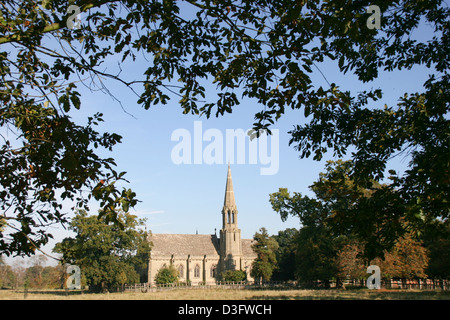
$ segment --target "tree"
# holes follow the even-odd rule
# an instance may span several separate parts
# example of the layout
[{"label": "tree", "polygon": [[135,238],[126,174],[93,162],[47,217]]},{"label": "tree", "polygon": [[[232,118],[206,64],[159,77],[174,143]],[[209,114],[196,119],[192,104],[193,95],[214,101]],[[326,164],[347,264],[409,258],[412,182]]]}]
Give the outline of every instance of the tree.
[{"label": "tree", "polygon": [[[368,263],[374,264],[380,267],[382,279],[390,279],[394,278],[407,279],[427,278],[426,272],[428,265],[428,253],[422,242],[414,239],[411,234],[407,234],[398,239],[394,247],[389,251],[385,252],[384,259],[376,258]],[[362,259],[363,246],[357,240],[352,240],[342,247],[337,256],[337,263],[340,277],[352,279],[367,279],[367,262]]]},{"label": "tree", "polygon": [[14,288],[18,288],[26,286],[25,285],[25,277],[26,269],[22,266],[22,262],[20,261],[15,261],[12,266],[14,275]]},{"label": "tree", "polygon": [[179,274],[175,267],[171,264],[170,263],[169,267],[164,267],[159,270],[158,271],[155,277],[155,282],[158,284],[170,284],[175,283],[177,282],[179,278]]},{"label": "tree", "polygon": [[44,283],[42,275],[44,269],[44,265],[47,260],[46,256],[40,255],[35,255],[30,259],[29,263],[31,266],[26,269],[26,274],[25,276],[29,286],[35,288],[42,288],[44,285]]},{"label": "tree", "polygon": [[420,237],[428,253],[429,261],[428,266],[425,272],[430,278],[446,279],[450,279],[450,226],[448,222],[439,221],[435,221],[434,225],[430,225]]},{"label": "tree", "polygon": [[[99,157],[99,148],[110,149],[121,140],[115,133],[100,134],[94,129],[102,117],[98,113],[88,118],[87,125],[75,124],[69,111],[83,107],[78,85],[109,93],[103,82],[107,79],[117,81],[137,94],[137,103],[147,109],[156,104],[165,104],[175,96],[184,112],[210,117],[230,113],[244,98],[255,99],[262,107],[255,115],[254,129],[269,129],[288,109],[302,110],[306,121],[292,130],[290,142],[303,158],[312,156],[318,161],[330,148],[337,157],[343,157],[350,149],[355,164],[351,178],[362,187],[384,177],[388,159],[406,153],[411,157],[408,170],[402,175],[390,171],[395,187],[381,191],[377,196],[381,203],[396,196],[410,208],[402,215],[418,230],[434,219],[448,220],[449,177],[449,102],[448,46],[450,10],[442,0],[419,1],[411,0],[377,2],[382,14],[382,30],[367,28],[367,1],[332,0],[290,1],[242,0],[238,2],[201,0],[174,1],[76,0],[68,2],[59,0],[25,1],[5,0],[0,8],[0,126],[16,134],[17,140],[2,136],[3,144],[0,150],[0,209],[3,213],[1,219],[14,231],[0,234],[0,253],[29,255],[48,241],[50,235],[45,228],[50,223],[67,223],[60,200],[74,200],[77,207],[86,209],[88,198],[99,200],[103,209],[100,214],[117,223],[116,208],[126,210],[136,203],[135,194],[129,189],[119,190],[114,183],[125,176],[114,171],[114,159]],[[341,72],[354,74],[362,84],[375,80],[381,71],[393,72],[425,65],[430,71],[422,92],[404,93],[396,105],[380,107],[377,101],[383,99],[383,90],[370,88],[359,92],[343,91],[334,82],[324,87],[314,83],[311,74],[324,60],[336,64]],[[142,53],[147,60],[141,78],[121,76],[122,66],[137,59]],[[68,5],[77,5],[82,15],[81,27],[72,29],[68,23],[73,17]],[[423,41],[410,37],[423,20],[432,30]],[[101,64],[112,56],[122,62],[116,70],[106,71]],[[202,81],[211,81],[217,85],[217,92],[207,92]],[[193,14],[182,15],[187,10]]]},{"label": "tree", "polygon": [[119,225],[106,223],[106,216],[99,219],[95,216],[88,216],[87,211],[79,210],[69,226],[76,234],[74,238],[66,238],[61,242],[55,245],[54,251],[63,254],[62,262],[76,265],[80,267],[82,275],[86,280],[86,284],[94,291],[104,290],[122,286],[126,277],[126,283],[137,283],[141,281],[138,271],[148,264],[150,245],[147,232],[140,229],[145,222],[128,213],[117,212],[117,217],[120,221]]},{"label": "tree", "polygon": [[336,263],[338,271],[338,278],[345,279],[358,280],[362,281],[367,278],[367,264],[365,260],[361,257],[364,247],[359,241],[354,240],[349,242],[340,247],[336,256]]},{"label": "tree", "polygon": [[390,251],[385,254],[385,258],[382,262],[379,258],[374,263],[379,265],[380,269],[383,270],[382,277],[389,278],[414,279],[427,277],[425,271],[427,268],[429,259],[427,251],[424,247],[422,242],[414,239],[410,234],[406,234],[405,236],[401,237],[394,247]]},{"label": "tree", "polygon": [[295,258],[297,243],[297,239],[299,232],[296,228],[289,228],[278,232],[278,234],[273,236],[273,237],[280,247],[276,251],[276,255],[277,267],[274,271],[272,277],[273,280],[281,280],[279,281],[294,280],[295,278]]},{"label": "tree", "polygon": [[305,286],[314,286],[314,281],[321,280],[324,284],[325,288],[329,288],[329,283],[332,278],[336,278],[338,274],[338,270],[335,261],[335,257],[337,253],[338,246],[337,241],[324,226],[305,226],[300,229],[297,245],[295,260],[295,271],[296,279]]},{"label": "tree", "polygon": [[429,260],[428,267],[424,272],[433,278],[450,279],[450,240],[442,238],[435,241],[427,247],[429,254]]},{"label": "tree", "polygon": [[263,281],[267,281],[271,279],[272,274],[276,267],[276,253],[275,253],[278,248],[278,244],[274,238],[269,236],[266,229],[264,227],[259,230],[260,233],[256,232],[253,238],[255,242],[252,245],[252,249],[257,255],[252,265],[251,276],[256,279],[260,279]]},{"label": "tree", "polygon": [[0,255],[0,288],[13,288],[15,284],[15,275],[13,269],[3,261],[2,257]]},{"label": "tree", "polygon": [[274,210],[279,213],[283,221],[290,215],[299,217],[302,226],[324,227],[327,233],[334,237],[343,236],[352,238],[356,237],[364,246],[364,256],[367,262],[377,257],[383,257],[384,252],[391,249],[399,237],[405,234],[407,228],[404,213],[408,209],[398,193],[392,192],[392,185],[385,184],[381,185],[376,181],[372,181],[371,185],[364,188],[354,182],[351,173],[354,166],[353,161],[327,161],[325,172],[320,173],[319,179],[309,186],[317,198],[311,198],[295,192],[291,196],[286,188],[280,188],[278,192],[270,194],[270,201]]}]

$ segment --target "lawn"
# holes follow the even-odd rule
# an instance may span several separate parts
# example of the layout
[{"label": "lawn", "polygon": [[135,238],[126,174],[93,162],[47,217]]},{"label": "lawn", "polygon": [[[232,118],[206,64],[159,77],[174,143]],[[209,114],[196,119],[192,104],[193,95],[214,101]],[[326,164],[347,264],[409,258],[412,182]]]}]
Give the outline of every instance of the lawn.
[{"label": "lawn", "polygon": [[210,288],[208,289],[174,289],[155,292],[140,293],[104,293],[100,294],[75,292],[66,292],[63,290],[30,290],[26,293],[22,290],[0,290],[0,300],[113,300],[450,300],[450,292],[438,290],[371,290],[367,289],[351,290],[248,290],[216,289]]}]

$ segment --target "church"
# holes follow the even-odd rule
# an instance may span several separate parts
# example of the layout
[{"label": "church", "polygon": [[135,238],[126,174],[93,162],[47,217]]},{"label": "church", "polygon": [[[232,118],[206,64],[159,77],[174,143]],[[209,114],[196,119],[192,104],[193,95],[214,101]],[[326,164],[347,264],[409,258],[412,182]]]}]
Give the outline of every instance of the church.
[{"label": "church", "polygon": [[186,282],[192,285],[207,284],[213,284],[220,279],[221,273],[227,270],[242,270],[246,272],[248,280],[253,280],[250,275],[251,265],[257,256],[252,249],[253,239],[241,239],[241,231],[238,227],[238,212],[235,200],[230,166],[228,165],[224,202],[222,210],[222,227],[219,238],[216,234],[211,235],[193,234],[153,234],[148,238],[153,243],[148,270],[148,280],[151,286],[155,284],[155,276],[159,270],[172,264],[178,270],[180,282]]}]

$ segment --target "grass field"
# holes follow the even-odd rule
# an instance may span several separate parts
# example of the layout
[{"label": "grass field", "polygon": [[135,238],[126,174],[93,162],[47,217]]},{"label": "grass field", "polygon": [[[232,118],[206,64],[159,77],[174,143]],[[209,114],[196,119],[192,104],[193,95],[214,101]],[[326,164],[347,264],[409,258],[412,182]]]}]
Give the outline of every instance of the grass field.
[{"label": "grass field", "polygon": [[44,290],[38,291],[34,290],[30,290],[26,293],[22,290],[0,290],[0,300],[108,300],[450,300],[450,291],[430,290],[375,290],[364,289],[356,290],[248,290],[214,289],[175,289],[156,292],[140,293],[105,293],[99,294],[89,293],[71,292],[67,293],[63,290]]}]

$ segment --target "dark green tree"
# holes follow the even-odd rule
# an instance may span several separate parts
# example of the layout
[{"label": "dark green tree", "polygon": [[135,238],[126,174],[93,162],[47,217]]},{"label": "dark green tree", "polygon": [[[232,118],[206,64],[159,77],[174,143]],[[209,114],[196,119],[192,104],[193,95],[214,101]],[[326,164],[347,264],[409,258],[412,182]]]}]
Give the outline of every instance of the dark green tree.
[{"label": "dark green tree", "polygon": [[67,263],[79,266],[89,288],[95,291],[119,288],[125,283],[138,283],[147,279],[140,279],[139,271],[147,266],[151,246],[148,240],[148,232],[141,230],[145,222],[128,213],[118,213],[119,225],[106,222],[106,217],[89,216],[86,211],[80,210],[72,220],[69,229],[75,232],[75,238],[66,238],[55,246],[54,252],[62,253],[62,264]]},{"label": "dark green tree", "polygon": [[272,280],[280,281],[293,280],[295,279],[295,256],[298,242],[297,237],[299,233],[298,229],[293,228],[289,228],[280,232],[272,237],[278,242],[279,247],[276,251],[277,268],[273,271]]},{"label": "dark green tree", "polygon": [[328,229],[322,225],[312,225],[302,227],[299,232],[295,259],[295,274],[300,283],[306,287],[311,287],[315,286],[315,281],[320,280],[325,288],[329,288],[329,281],[338,276],[338,270],[335,259],[337,253],[338,245],[335,238],[331,235]]},{"label": "dark green tree", "polygon": [[[424,245],[428,252],[429,261],[428,266],[425,272],[430,278],[446,279],[450,279],[450,225],[441,221],[436,221],[433,226],[421,235]],[[437,233],[440,236],[436,236]]]},{"label": "dark green tree", "polygon": [[260,233],[256,232],[253,238],[255,242],[252,244],[252,248],[257,255],[257,257],[252,264],[251,275],[254,279],[258,280],[267,281],[271,279],[272,274],[275,269],[277,265],[276,256],[276,251],[278,248],[278,244],[274,238],[269,236],[266,229],[264,227],[259,230]]}]

